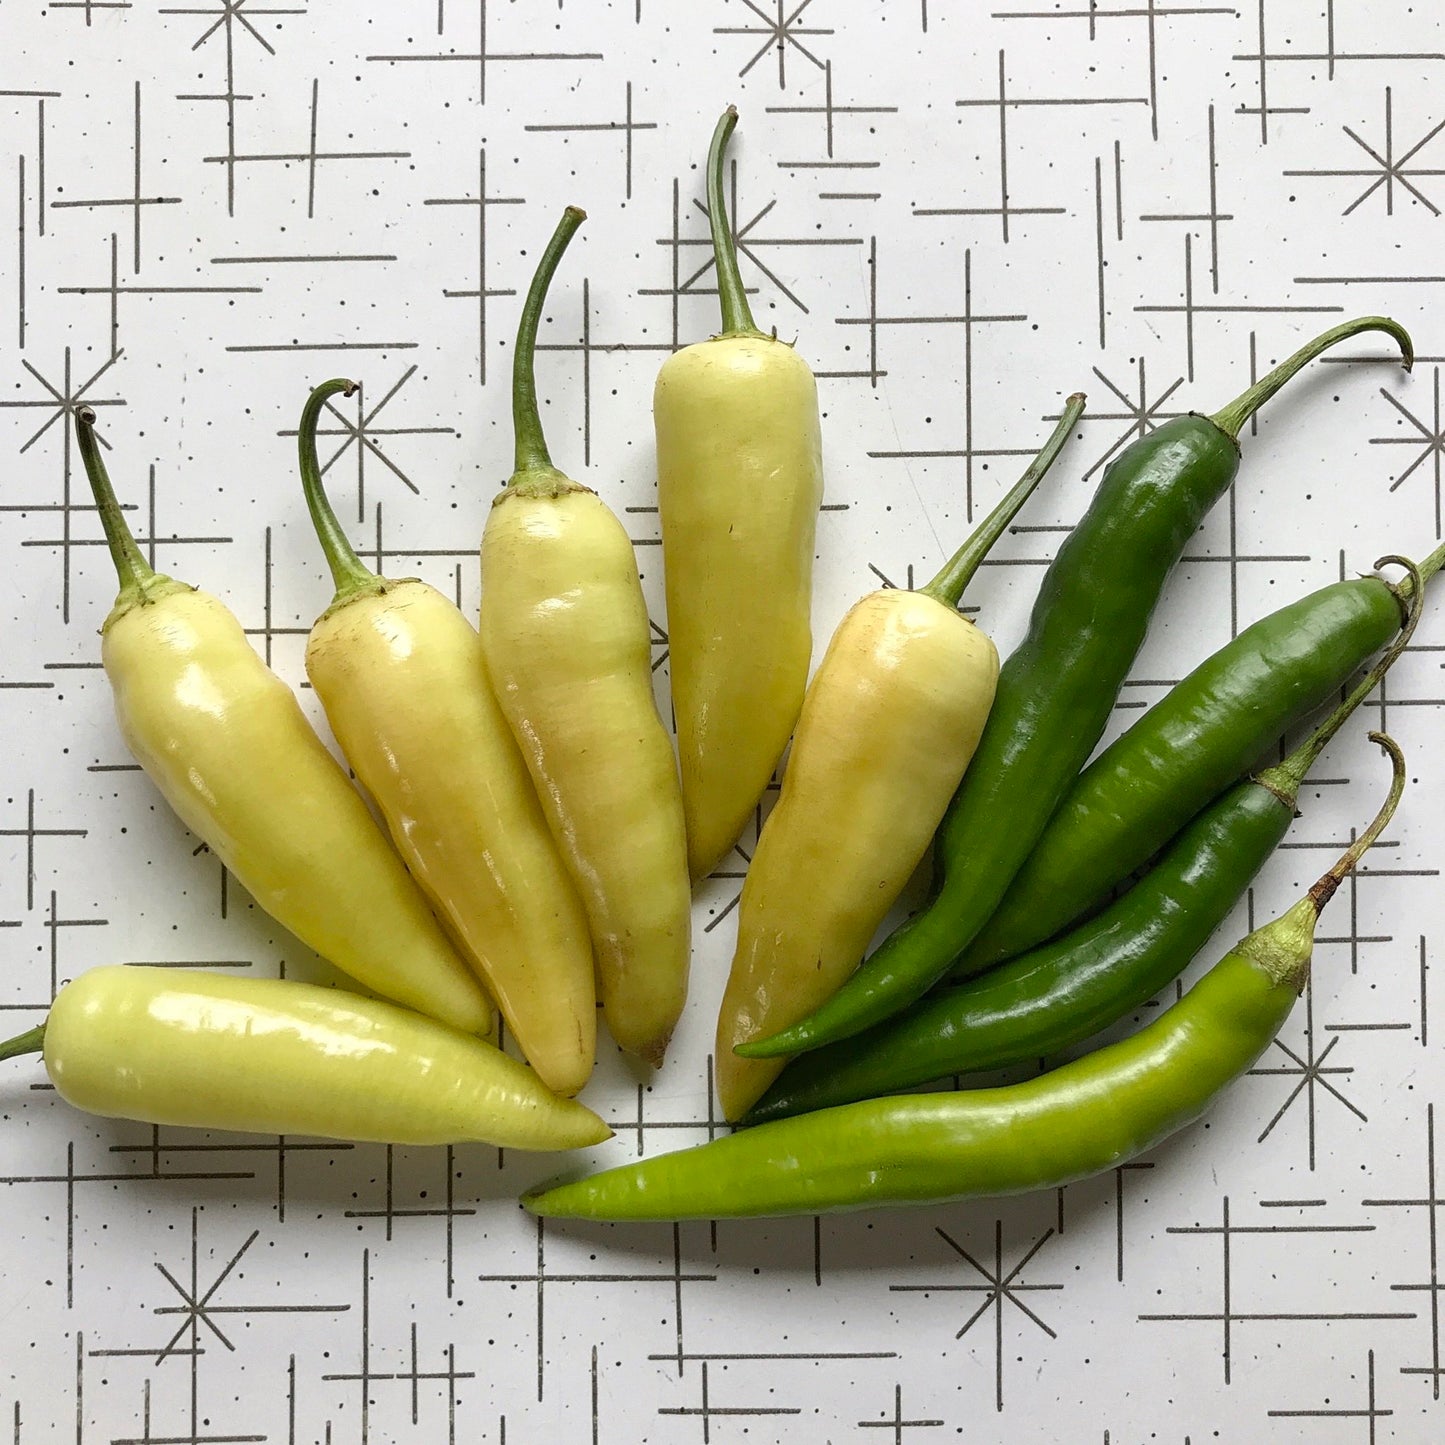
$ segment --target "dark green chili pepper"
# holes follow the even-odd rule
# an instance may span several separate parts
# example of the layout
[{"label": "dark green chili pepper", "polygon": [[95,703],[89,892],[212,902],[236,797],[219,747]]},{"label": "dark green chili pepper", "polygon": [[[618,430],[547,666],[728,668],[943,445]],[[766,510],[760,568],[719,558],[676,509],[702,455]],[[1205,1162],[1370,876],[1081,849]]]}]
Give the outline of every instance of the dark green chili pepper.
[{"label": "dark green chili pepper", "polygon": [[1099,914],[1054,941],[1037,947],[966,983],[936,991],[880,1026],[795,1059],[742,1122],[753,1124],[907,1089],[948,1075],[1001,1068],[1058,1052],[1093,1035],[1140,1007],[1180,974],[1230,912],[1288,830],[1304,778],[1332,737],[1381,680],[1409,643],[1422,606],[1421,568],[1411,570],[1409,618],[1390,649],[1332,713],[1284,761],[1229,790],[1186,826],[1138,883]]},{"label": "dark green chili pepper", "polygon": [[1395,773],[1388,800],[1368,830],[1296,905],[1234,946],[1179,1002],[1135,1035],[1041,1076],[1007,1087],[872,1100],[761,1125],[688,1150],[658,1156],[523,1196],[524,1206],[540,1216],[613,1220],[662,1220],[804,1214],[1017,1193],[1051,1188],[1112,1168],[1162,1141],[1205,1113],[1219,1093],[1253,1065],[1279,1031],[1308,978],[1316,920],[1338,885],[1386,826],[1404,785],[1404,761],[1392,740],[1371,734],[1391,755]]},{"label": "dark green chili pepper", "polygon": [[[1281,733],[1330,696],[1398,630],[1414,581],[1397,588],[1375,575],[1336,582],[1259,620],[1198,667],[1106,749],[1077,778],[991,918],[949,971],[954,980],[969,977],[1059,934],[1101,902],[1260,757]],[[1440,569],[1445,553],[1441,546],[1418,566],[1422,585]]]},{"label": "dark green chili pepper", "polygon": [[1314,339],[1212,417],[1194,414],[1171,420],[1123,451],[1108,467],[1093,499],[1045,574],[1025,638],[1002,669],[993,710],[977,752],[937,834],[935,852],[936,891],[926,908],[895,931],[829,1001],[791,1029],[747,1045],[752,1057],[797,1053],[859,1032],[907,1006],[936,983],[986,923],[1101,735],[1167,576],[1207,511],[1230,484],[1238,468],[1238,429],[1302,366],[1338,341],[1367,330],[1383,330],[1399,344],[1407,367],[1413,363],[1413,347],[1405,330],[1387,318],[1367,317],[1341,324]]}]

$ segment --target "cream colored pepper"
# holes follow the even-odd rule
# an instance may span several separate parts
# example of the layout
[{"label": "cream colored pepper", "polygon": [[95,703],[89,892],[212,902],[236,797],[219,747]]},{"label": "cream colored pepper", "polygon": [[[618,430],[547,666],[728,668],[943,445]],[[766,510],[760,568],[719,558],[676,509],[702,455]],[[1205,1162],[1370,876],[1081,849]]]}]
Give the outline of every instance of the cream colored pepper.
[{"label": "cream colored pepper", "polygon": [[864,598],[843,618],[807,692],[778,802],[765,824],[740,897],[738,940],[716,1028],[716,1080],[721,1108],[727,1120],[739,1119],[782,1071],[786,1058],[743,1058],[734,1049],[783,1030],[826,1000],[859,964],[874,934],[923,857],[977,746],[993,701],[1000,663],[993,642],[955,609],[967,581],[1051,464],[1082,411],[1083,397],[1073,397],[1055,433],[1030,469],[932,583],[918,591],[885,588]]},{"label": "cream colored pepper", "polygon": [[341,530],[323,490],[316,450],[316,426],[326,399],[355,385],[338,379],[313,390],[298,428],[301,473],[312,518],[336,583],[335,598],[309,634],[306,668],[345,756],[382,811],[397,849],[497,1003],[523,1054],[545,1083],[558,1094],[573,1095],[588,1081],[595,1059],[596,1003],[591,944],[584,909],[550,833],[522,755],[492,692],[477,631],[448,597],[418,579],[387,581],[362,564]]},{"label": "cream colored pepper", "polygon": [[666,585],[669,662],[692,878],[697,881],[711,873],[737,841],[777,766],[801,709],[811,657],[811,591],[816,523],[823,492],[820,422],[814,375],[792,346],[755,328],[743,287],[723,196],[723,159],[738,114],[730,107],[716,128],[709,156],[708,199],[723,325],[721,334],[672,354],[659,370],[654,393],[660,521]]},{"label": "cream colored pepper", "polygon": [[659,1064],[685,1000],[690,942],[690,897],[681,796],[672,748],[653,699],[649,624],[631,543],[621,523],[597,495],[553,468],[539,423],[533,374],[534,341],[548,283],[583,213],[569,208],[548,246],[526,300],[514,355],[515,473],[491,507],[482,540],[481,637],[495,692],[526,759],[551,828],[586,905],[606,1023],[619,1046],[652,1064]]},{"label": "cream colored pepper", "polygon": [[589,1108],[549,1093],[533,1072],[489,1043],[387,1002],[301,983],[149,966],[106,966],[88,970],[59,991],[45,1024],[0,1046],[0,1060],[41,1049],[47,1071],[61,1098],[90,1113],[165,1125],[417,1145],[477,1142],[528,1150],[572,1149],[602,1142],[612,1133]]},{"label": "cream colored pepper", "polygon": [[186,826],[204,841],[265,911],[339,968],[366,987],[468,1032],[489,1034],[495,1022],[490,1002],[443,932],[405,868],[344,773],[310,726],[290,689],[259,657],[234,615],[216,598],[152,571],[128,530],[97,448],[91,410],[76,412],[77,437],[122,586],[103,629],[102,660],[114,692],[119,727],[130,750]]}]

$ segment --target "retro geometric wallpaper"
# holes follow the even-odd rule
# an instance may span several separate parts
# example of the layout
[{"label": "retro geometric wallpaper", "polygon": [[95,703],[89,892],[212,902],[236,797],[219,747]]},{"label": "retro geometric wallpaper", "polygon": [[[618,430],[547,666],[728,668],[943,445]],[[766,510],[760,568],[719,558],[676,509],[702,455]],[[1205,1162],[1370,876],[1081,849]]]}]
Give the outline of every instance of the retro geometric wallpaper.
[{"label": "retro geometric wallpaper", "polygon": [[[1413,330],[1419,361],[1406,376],[1382,337],[1361,336],[1310,369],[1244,433],[1241,475],[1185,552],[1114,716],[1116,730],[1251,620],[1388,552],[1423,556],[1441,539],[1445,325],[1445,21],[1427,0],[688,0],[191,0],[8,0],[0,9],[0,854],[0,1038],[38,1024],[59,984],[96,964],[130,961],[324,978],[325,966],[267,918],[167,808],[119,739],[96,636],[115,584],[70,427],[77,406],[94,406],[129,521],[153,564],[221,596],[323,728],[301,664],[306,632],[331,595],[295,476],[295,425],[309,385],[336,375],[360,384],[326,411],[321,447],[333,500],[364,557],[478,606],[477,543],[488,500],[510,472],[509,360],[521,292],[565,203],[590,216],[551,290],[537,364],[553,455],[626,518],[653,618],[658,699],[669,697],[649,398],[661,358],[717,328],[701,164],[716,115],[738,104],[728,192],[757,320],[795,342],[820,376],[826,475],[814,620],[816,654],[857,595],[926,578],[1019,473],[1076,389],[1090,402],[1076,439],[970,590],[969,608],[1006,652],[1020,636],[1039,576],[1112,455],[1166,417],[1220,406],[1307,336],[1351,314],[1387,312]],[[1202,1124],[1114,1173],[1043,1196],[815,1219],[627,1226],[539,1224],[515,1204],[519,1191],[564,1169],[657,1153],[719,1134],[708,1054],[754,828],[695,898],[692,998],[665,1068],[644,1080],[606,1044],[588,1098],[617,1136],[581,1160],[156,1129],[83,1117],[58,1100],[34,1058],[0,1065],[0,1443],[331,1445],[897,1441],[899,1445],[1367,1445],[1444,1439],[1441,1236],[1445,1221],[1445,998],[1436,971],[1445,943],[1445,604],[1436,596],[1386,687],[1327,749],[1284,846],[1188,976],[1294,898],[1376,810],[1388,769],[1364,733],[1384,725],[1407,753],[1411,785],[1386,836],[1324,917],[1313,982],[1275,1045]]]}]

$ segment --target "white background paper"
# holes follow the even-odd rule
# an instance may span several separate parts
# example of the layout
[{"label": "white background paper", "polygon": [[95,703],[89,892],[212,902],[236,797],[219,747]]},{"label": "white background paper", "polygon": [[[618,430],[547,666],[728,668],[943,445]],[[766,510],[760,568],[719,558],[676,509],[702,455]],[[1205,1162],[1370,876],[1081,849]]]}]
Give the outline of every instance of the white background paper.
[{"label": "white background paper", "polygon": [[[322,437],[332,496],[358,543],[477,606],[476,544],[488,499],[510,471],[509,360],[518,296],[564,203],[590,212],[551,294],[538,374],[554,456],[627,517],[664,652],[649,396],[661,356],[715,329],[700,166],[717,112],[736,101],[736,217],[757,319],[796,342],[821,375],[828,509],[819,526],[816,646],[861,591],[929,576],[1042,440],[1068,391],[1090,395],[1082,433],[969,595],[1004,652],[1018,639],[1044,562],[1084,507],[1103,458],[1168,414],[1217,407],[1307,336],[1347,314],[1386,311],[1413,329],[1421,360],[1406,378],[1381,338],[1361,338],[1295,382],[1244,437],[1245,465],[1173,576],[1116,725],[1254,617],[1397,550],[1421,556],[1440,539],[1445,32],[1433,6],[1392,1],[1002,6],[833,0],[296,3],[10,3],[0,12],[0,508],[6,588],[0,656],[0,1002],[7,1035],[39,1022],[57,984],[101,962],[158,961],[310,974],[318,965],[255,909],[132,767],[115,728],[96,638],[114,583],[67,425],[73,405],[96,405],[129,518],[157,565],[225,597],[284,678],[301,687],[304,633],[331,595],[295,481],[293,429],[309,384],[348,373],[364,384]],[[513,1201],[559,1161],[193,1134],[85,1119],[56,1100],[35,1060],[6,1064],[0,1084],[0,1439],[100,1441],[837,1442],[1429,1442],[1442,1433],[1434,1106],[1445,1074],[1432,968],[1440,945],[1442,609],[1435,600],[1386,691],[1328,750],[1289,841],[1197,966],[1292,899],[1376,808],[1387,770],[1363,733],[1383,721],[1409,754],[1412,787],[1385,841],[1325,917],[1314,985],[1273,1050],[1203,1123],[1135,1167],[1051,1195],[814,1221],[541,1229]],[[706,1138],[708,1049],[731,944],[741,853],[697,893],[693,995],[666,1068],[644,1088],[608,1047],[587,1097],[617,1128],[597,1165]]]}]

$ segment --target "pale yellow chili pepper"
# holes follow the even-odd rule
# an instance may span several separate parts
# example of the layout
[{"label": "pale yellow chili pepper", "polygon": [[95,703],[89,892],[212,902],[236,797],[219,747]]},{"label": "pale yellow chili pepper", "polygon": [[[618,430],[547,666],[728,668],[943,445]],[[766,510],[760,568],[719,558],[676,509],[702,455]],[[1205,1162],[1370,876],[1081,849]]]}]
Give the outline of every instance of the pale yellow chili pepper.
[{"label": "pale yellow chili pepper", "polygon": [[738,113],[730,107],[716,127],[708,159],[708,202],[723,326],[721,334],[672,354],[659,370],[654,393],[660,519],[667,606],[668,652],[692,880],[711,874],[737,841],[776,768],[799,715],[811,660],[811,591],[816,522],[823,493],[820,421],[814,374],[790,344],[756,329],[742,283],[723,196],[723,160]]},{"label": "pale yellow chili pepper", "polygon": [[741,893],[737,944],[718,1019],[715,1068],[720,1105],[727,1120],[739,1119],[781,1071],[786,1058],[741,1058],[734,1048],[775,1033],[813,1011],[858,966],[871,939],[921,860],[979,742],[994,696],[1000,663],[994,642],[956,610],[965,585],[1058,454],[1082,411],[1083,397],[1074,396],[1049,441],[1024,476],[931,583],[917,591],[885,588],[860,600],[841,621],[806,695],[777,804],[764,826]]},{"label": "pale yellow chili pepper", "polygon": [[0,1046],[0,1060],[41,1049],[48,1076],[63,1099],[88,1113],[164,1125],[414,1145],[478,1142],[526,1150],[572,1149],[603,1142],[612,1132],[589,1108],[551,1095],[531,1070],[484,1041],[387,1002],[302,983],[142,966],[104,966],[89,970],[59,990],[45,1024]]},{"label": "pale yellow chili pepper", "polygon": [[483,989],[447,939],[423,897],[345,774],[306,720],[292,691],[259,657],[236,618],[218,599],[154,571],[140,552],[121,513],[97,446],[91,409],[76,411],[77,437],[121,587],[103,629],[102,660],[113,690],[119,727],[129,749],[185,825],[205,843],[262,908],[310,947],[366,987],[468,1032],[490,1033],[495,1017]]},{"label": "pale yellow chili pepper", "polygon": [[336,584],[336,596],[310,632],[306,669],[342,750],[387,821],[394,843],[468,961],[484,980],[526,1058],[549,1088],[573,1095],[588,1081],[595,1057],[596,1002],[591,945],[585,913],[543,816],[526,765],[490,687],[478,632],[449,598],[419,579],[387,580],[364,566],[350,545],[324,493],[316,447],[316,428],[325,401],[355,384],[335,379],[313,390],[298,428],[300,468],[309,509]]},{"label": "pale yellow chili pepper", "polygon": [[650,627],[631,543],[619,520],[598,496],[552,467],[538,415],[533,366],[537,327],[550,278],[584,213],[569,207],[542,257],[524,307],[514,355],[513,394],[517,466],[505,490],[495,498],[483,533],[481,636],[493,686],[533,776],[545,813],[587,908],[604,1016],[618,1045],[654,1065],[659,1064],[685,999],[690,941],[690,898],[681,797],[672,747],[654,702],[650,658]]}]

